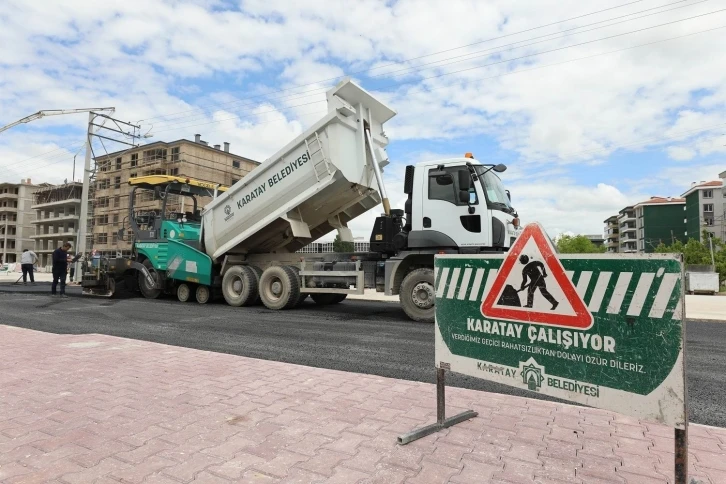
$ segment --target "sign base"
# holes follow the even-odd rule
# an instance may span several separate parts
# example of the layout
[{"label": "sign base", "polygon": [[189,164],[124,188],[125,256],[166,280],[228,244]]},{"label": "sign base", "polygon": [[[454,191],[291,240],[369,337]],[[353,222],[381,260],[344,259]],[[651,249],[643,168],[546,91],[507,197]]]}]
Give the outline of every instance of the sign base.
[{"label": "sign base", "polygon": [[397,441],[399,445],[404,445],[411,442],[459,423],[478,416],[478,413],[472,410],[468,410],[447,419],[445,416],[445,370],[437,367],[437,422],[427,426],[419,428],[398,437]]}]

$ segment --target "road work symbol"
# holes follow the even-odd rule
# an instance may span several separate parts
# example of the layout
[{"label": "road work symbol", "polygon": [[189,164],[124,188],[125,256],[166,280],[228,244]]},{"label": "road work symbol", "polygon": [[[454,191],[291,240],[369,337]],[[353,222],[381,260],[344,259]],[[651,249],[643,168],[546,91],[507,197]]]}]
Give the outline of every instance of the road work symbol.
[{"label": "road work symbol", "polygon": [[513,321],[580,329],[589,329],[593,323],[593,318],[561,264],[549,239],[539,224],[529,224],[516,241],[505,258],[495,279],[481,306],[481,312],[486,317]]}]

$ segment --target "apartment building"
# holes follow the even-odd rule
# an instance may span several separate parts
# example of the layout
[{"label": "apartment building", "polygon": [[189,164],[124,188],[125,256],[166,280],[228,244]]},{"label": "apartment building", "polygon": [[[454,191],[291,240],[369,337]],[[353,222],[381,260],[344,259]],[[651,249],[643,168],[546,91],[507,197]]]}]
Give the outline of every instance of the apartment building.
[{"label": "apartment building", "polygon": [[619,250],[619,228],[618,215],[613,215],[604,220],[605,227],[604,230],[604,244],[608,253],[617,253]]},{"label": "apartment building", "polygon": [[[259,162],[230,152],[230,144],[225,141],[223,149],[220,145],[211,146],[197,134],[194,141],[183,139],[170,142],[158,142],[102,156],[96,158],[96,173],[92,204],[89,208],[89,245],[103,254],[129,254],[131,249],[131,236],[127,219],[129,204],[129,178],[150,175],[164,175],[183,176],[228,186],[238,181],[257,166]],[[161,200],[155,198],[153,193],[136,193],[136,210],[148,211],[161,209]],[[168,210],[180,210],[183,197],[174,197],[166,202]],[[200,209],[212,200],[207,198],[198,201]],[[118,233],[121,228],[126,228],[124,240],[119,240]]]},{"label": "apartment building", "polygon": [[650,199],[639,203],[634,206],[636,220],[635,224],[637,233],[637,252],[642,253],[652,253],[660,243],[669,245],[678,240],[687,242],[685,216],[686,200],[682,198],[662,197],[651,197]]},{"label": "apartment building", "polygon": [[31,237],[34,233],[34,227],[32,223],[35,218],[35,213],[31,208],[33,201],[33,195],[39,187],[32,184],[31,179],[22,179],[20,184],[8,183],[0,183],[0,248],[3,263],[11,263],[20,262],[20,257],[24,249],[34,249],[34,242]]},{"label": "apartment building", "polygon": [[633,253],[637,252],[637,233],[636,218],[634,206],[628,206],[619,211],[617,218],[619,231],[618,252],[623,253]]},{"label": "apartment building", "polygon": [[685,212],[687,237],[702,241],[702,232],[705,230],[722,239],[726,240],[726,192],[724,188],[726,181],[726,171],[719,175],[722,180],[694,182],[691,186],[682,196],[686,201],[686,207]]},{"label": "apartment building", "polygon": [[31,209],[35,211],[35,219],[32,223],[36,228],[35,233],[31,238],[35,240],[34,250],[39,259],[39,266],[44,267],[52,266],[52,252],[66,242],[70,242],[76,248],[81,203],[82,183],[73,182],[60,185],[51,185],[40,188],[34,193],[34,200]]}]

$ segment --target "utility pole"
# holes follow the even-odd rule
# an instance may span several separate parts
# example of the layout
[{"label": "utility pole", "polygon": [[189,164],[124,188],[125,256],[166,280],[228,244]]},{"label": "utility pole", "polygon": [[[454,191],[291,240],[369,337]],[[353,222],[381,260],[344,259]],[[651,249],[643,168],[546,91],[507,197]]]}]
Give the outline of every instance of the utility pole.
[{"label": "utility pole", "polygon": [[712,240],[713,236],[713,233],[709,232],[709,240],[711,256],[712,264],[714,272],[715,270],[715,262],[713,248]]},{"label": "utility pole", "polygon": [[[122,144],[132,147],[137,147],[132,141],[141,137],[135,133],[141,128],[139,126],[117,120],[106,115],[95,112],[89,112],[88,127],[87,132],[83,182],[81,204],[81,209],[76,247],[77,247],[76,253],[85,256],[87,249],[88,215],[88,209],[90,189],[92,146],[92,138],[95,137]],[[132,143],[94,133],[94,127],[114,132],[131,138]],[[95,117],[100,117],[105,118],[104,123],[109,119],[118,129],[113,128],[94,123]],[[75,273],[82,280],[83,274],[81,268],[81,262],[77,260]],[[122,125],[133,128],[133,132],[124,131]]]},{"label": "utility pole", "polygon": [[[94,112],[89,112],[86,142],[86,147],[84,167],[80,217],[76,248],[75,252],[83,255],[86,251],[86,237],[90,183],[91,163],[91,137],[93,133]],[[77,261],[75,273],[82,277],[80,266],[80,262]]]}]

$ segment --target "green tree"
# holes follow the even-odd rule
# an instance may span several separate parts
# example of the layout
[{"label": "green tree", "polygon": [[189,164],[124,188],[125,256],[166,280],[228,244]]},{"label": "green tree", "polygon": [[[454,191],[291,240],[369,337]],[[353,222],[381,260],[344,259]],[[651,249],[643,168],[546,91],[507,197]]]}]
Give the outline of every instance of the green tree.
[{"label": "green tree", "polygon": [[333,248],[334,252],[343,252],[345,253],[354,252],[355,248],[354,244],[351,242],[345,242],[341,240],[339,235],[336,236],[333,242]]},{"label": "green tree", "polygon": [[[661,243],[655,248],[655,252],[660,253],[678,253],[683,254],[684,262],[686,264],[711,265],[712,261],[711,256],[711,247],[708,240],[709,236],[708,232],[704,232],[704,242],[690,238],[684,245],[680,240],[670,245]],[[715,270],[719,273],[721,281],[726,279],[726,245],[721,239],[714,237],[711,241],[713,245],[713,254],[715,265]]]},{"label": "green tree", "polygon": [[590,239],[583,235],[577,235],[573,236],[567,235],[560,235],[555,241],[558,252],[563,254],[584,253],[604,253],[607,249],[603,246],[596,246]]}]

